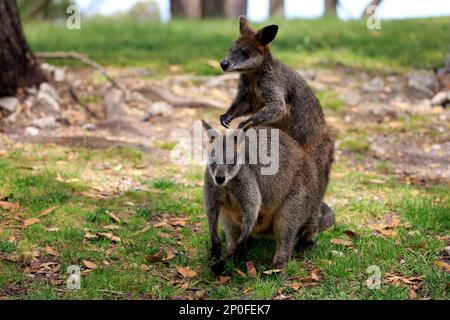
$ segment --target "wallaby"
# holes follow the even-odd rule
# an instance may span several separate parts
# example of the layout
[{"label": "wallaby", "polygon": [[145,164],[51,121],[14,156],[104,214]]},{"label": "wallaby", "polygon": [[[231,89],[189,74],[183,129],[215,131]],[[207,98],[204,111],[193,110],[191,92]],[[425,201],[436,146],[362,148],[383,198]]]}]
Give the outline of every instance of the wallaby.
[{"label": "wallaby", "polygon": [[[272,267],[277,269],[282,268],[290,260],[293,249],[299,239],[303,243],[312,242],[320,227],[324,228],[320,221],[320,209],[323,191],[320,182],[319,169],[309,154],[292,138],[280,130],[274,128],[258,126],[250,129],[255,134],[253,144],[258,146],[258,152],[250,150],[250,143],[244,138],[237,138],[235,132],[223,136],[203,120],[203,126],[209,136],[208,155],[208,162],[205,174],[204,189],[204,206],[208,221],[212,245],[211,254],[215,261],[213,268],[214,273],[221,273],[227,257],[245,254],[247,241],[250,236],[255,237],[267,236],[276,239],[276,249]],[[266,166],[259,161],[250,162],[251,156],[263,152],[271,155],[278,163],[277,170],[268,175],[263,175],[261,169]],[[227,242],[228,254],[221,258],[221,245],[218,234],[218,226],[219,216],[223,219]],[[233,148],[227,148],[228,143],[232,144]],[[275,133],[279,138],[273,140]]]},{"label": "wallaby", "polygon": [[[322,108],[317,98],[304,79],[296,72],[273,57],[270,50],[270,44],[275,38],[278,32],[278,25],[267,26],[256,32],[251,27],[246,17],[242,16],[239,18],[240,36],[230,50],[227,56],[221,63],[222,69],[226,72],[240,72],[240,78],[237,96],[228,111],[220,117],[221,124],[228,128],[231,121],[236,118],[246,115],[252,115],[249,119],[239,124],[238,128],[244,129],[259,125],[268,125],[282,130],[295,139],[304,149],[310,153],[320,169],[319,178],[324,194],[328,185],[334,151],[334,140],[326,124]],[[334,224],[335,214],[329,206],[323,203],[321,209],[325,224]]]}]

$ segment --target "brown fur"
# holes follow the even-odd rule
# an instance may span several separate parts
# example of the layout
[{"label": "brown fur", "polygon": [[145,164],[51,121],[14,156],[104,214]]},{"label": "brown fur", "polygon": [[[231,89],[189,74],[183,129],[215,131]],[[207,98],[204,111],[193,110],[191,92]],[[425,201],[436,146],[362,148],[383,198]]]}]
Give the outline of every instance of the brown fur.
[{"label": "brown fur", "polygon": [[[322,195],[319,175],[320,170],[309,154],[293,139],[280,130],[279,141],[279,170],[273,175],[262,175],[260,171],[263,166],[261,163],[251,164],[247,161],[243,164],[218,164],[218,155],[214,152],[215,148],[209,148],[209,159],[204,181],[204,206],[208,219],[212,245],[212,255],[216,260],[214,271],[220,273],[224,263],[228,256],[245,255],[247,241],[250,236],[257,237],[268,237],[276,240],[276,251],[273,261],[273,268],[282,268],[291,258],[293,249],[298,241],[305,242],[311,242],[317,233],[320,222],[320,210]],[[228,255],[221,258],[221,246],[218,234],[218,221],[219,215],[223,220],[227,237]],[[262,130],[268,130],[267,149],[271,154],[278,151],[272,148],[271,138],[274,128],[255,126],[259,146],[259,141]],[[226,176],[223,184],[218,184],[216,180],[218,176]],[[230,151],[238,154],[242,152],[240,147]],[[209,132],[214,129],[204,122],[204,126]],[[245,160],[249,155],[249,148],[245,147]],[[224,148],[226,141],[218,145]],[[214,136],[220,135],[214,130]],[[224,141],[231,138],[226,135]],[[226,153],[223,158],[229,158]],[[219,143],[215,139],[214,144]]]},{"label": "brown fur", "polygon": [[[222,125],[227,127],[233,119],[243,116],[250,115],[248,119],[240,124],[239,128],[246,129],[253,126],[264,125],[269,125],[285,132],[295,139],[312,158],[320,169],[319,176],[322,197],[324,196],[327,188],[334,155],[334,138],[326,124],[320,102],[302,77],[295,71],[283,64],[271,55],[269,43],[276,37],[277,26],[269,26],[255,33],[244,16],[239,18],[241,35],[232,48],[222,64],[226,71],[237,71],[241,73],[237,95],[230,109],[220,118]],[[326,220],[334,222],[334,212],[323,202],[322,209],[322,216],[333,215]],[[329,222],[321,225],[329,227]],[[250,57],[246,58],[249,51]]]}]

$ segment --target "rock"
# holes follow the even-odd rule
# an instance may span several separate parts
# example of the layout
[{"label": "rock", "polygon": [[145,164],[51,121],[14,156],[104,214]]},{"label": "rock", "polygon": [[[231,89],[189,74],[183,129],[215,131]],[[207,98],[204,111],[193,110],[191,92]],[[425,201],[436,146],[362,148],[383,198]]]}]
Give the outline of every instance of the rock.
[{"label": "rock", "polygon": [[41,84],[39,88],[39,92],[38,94],[42,92],[46,93],[59,103],[61,100],[61,99],[56,91],[49,83],[45,82]]},{"label": "rock", "polygon": [[104,98],[104,104],[106,113],[106,117],[107,121],[111,121],[118,120],[127,115],[127,110],[128,108],[125,102],[125,97],[122,91],[118,89],[114,88],[107,91]]},{"label": "rock", "polygon": [[66,78],[66,72],[65,70],[61,68],[57,68],[54,72],[53,76],[55,81],[57,82],[61,82],[65,80]]},{"label": "rock", "polygon": [[82,125],[82,128],[87,131],[95,131],[96,129],[96,125],[91,123],[86,123]]},{"label": "rock", "polygon": [[382,78],[378,77],[373,77],[369,82],[365,82],[362,87],[362,91],[370,93],[381,92],[383,92],[385,88],[384,80]]},{"label": "rock", "polygon": [[37,111],[39,114],[52,115],[59,114],[60,110],[60,105],[59,103],[61,100],[54,88],[47,83],[42,83],[36,96],[35,100],[33,104],[33,109]]},{"label": "rock", "polygon": [[28,136],[37,136],[39,134],[40,130],[38,128],[32,127],[27,127],[25,130],[25,135]]},{"label": "rock", "polygon": [[433,96],[439,89],[439,82],[434,72],[426,70],[412,70],[408,75],[408,87],[413,95],[420,98],[424,97],[429,98]]},{"label": "rock", "polygon": [[44,128],[52,128],[56,127],[56,118],[53,116],[47,116],[45,117],[39,118],[34,120],[32,123],[33,126],[43,129]]},{"label": "rock", "polygon": [[0,107],[10,112],[14,112],[19,104],[19,99],[15,97],[3,97],[5,98],[0,98]]},{"label": "rock", "polygon": [[163,101],[157,101],[147,108],[147,118],[158,116],[167,117],[171,116],[174,112],[174,107],[167,103]]},{"label": "rock", "polygon": [[450,97],[450,90],[449,92],[441,91],[442,92],[438,92],[431,100],[431,104],[434,106],[443,106],[449,101]]}]

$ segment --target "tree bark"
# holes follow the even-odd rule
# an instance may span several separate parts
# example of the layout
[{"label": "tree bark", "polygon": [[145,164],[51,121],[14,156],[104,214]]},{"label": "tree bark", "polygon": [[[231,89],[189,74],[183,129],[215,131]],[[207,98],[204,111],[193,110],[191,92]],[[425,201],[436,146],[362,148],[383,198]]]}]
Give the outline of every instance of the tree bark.
[{"label": "tree bark", "polygon": [[337,17],[337,8],[338,0],[325,0],[325,10],[324,15],[327,16]]},{"label": "tree bark", "polygon": [[[362,14],[362,18],[366,18],[374,14],[378,6],[381,4],[382,0],[372,0],[365,9]],[[375,10],[371,11],[370,12],[371,6],[375,6],[376,7]]]},{"label": "tree bark", "polygon": [[16,92],[19,87],[29,87],[40,84],[46,80],[37,61],[27,43],[23,33],[20,18],[15,0],[1,0],[0,3],[0,96],[7,96],[16,95]]},{"label": "tree bark", "polygon": [[270,0],[270,16],[283,17],[284,15],[284,0]]},{"label": "tree bark", "polygon": [[212,18],[224,17],[224,11],[225,7],[224,0],[202,0],[203,16],[204,17],[214,17]]},{"label": "tree bark", "polygon": [[191,19],[198,19],[202,17],[202,7],[201,0],[170,0],[171,10],[171,15],[174,17],[181,17]]},{"label": "tree bark", "polygon": [[241,15],[246,15],[247,11],[247,0],[226,0],[225,3],[225,16],[228,18],[233,18],[237,17]]}]

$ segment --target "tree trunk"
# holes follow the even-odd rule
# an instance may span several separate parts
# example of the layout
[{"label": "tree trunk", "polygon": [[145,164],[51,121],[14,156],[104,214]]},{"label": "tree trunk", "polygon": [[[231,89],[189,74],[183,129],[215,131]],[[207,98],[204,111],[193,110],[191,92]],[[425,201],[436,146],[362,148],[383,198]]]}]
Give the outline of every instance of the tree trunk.
[{"label": "tree trunk", "polygon": [[247,11],[247,0],[226,0],[225,3],[225,16],[228,18],[233,18],[237,17],[241,15],[246,15]]},{"label": "tree trunk", "polygon": [[[369,4],[365,9],[362,14],[362,18],[366,18],[374,14],[378,6],[381,4],[382,0],[372,0]],[[372,9],[371,6],[375,6],[375,10]],[[371,8],[372,10],[372,11],[370,10]]]},{"label": "tree trunk", "polygon": [[328,16],[337,17],[337,8],[338,0],[325,0],[325,16]]},{"label": "tree trunk", "polygon": [[225,10],[224,0],[204,0],[202,1],[203,5],[203,17],[224,17],[224,8]]},{"label": "tree trunk", "polygon": [[284,0],[270,0],[270,16],[283,17],[284,15]]},{"label": "tree trunk", "polygon": [[40,69],[39,64],[30,49],[23,34],[20,18],[15,0],[1,0],[0,3],[0,96],[7,96],[16,95],[16,92],[19,87],[28,87],[38,85],[46,80]]},{"label": "tree trunk", "polygon": [[201,18],[202,14],[201,0],[170,0],[171,12],[172,17],[181,17],[191,19],[197,19]]}]

